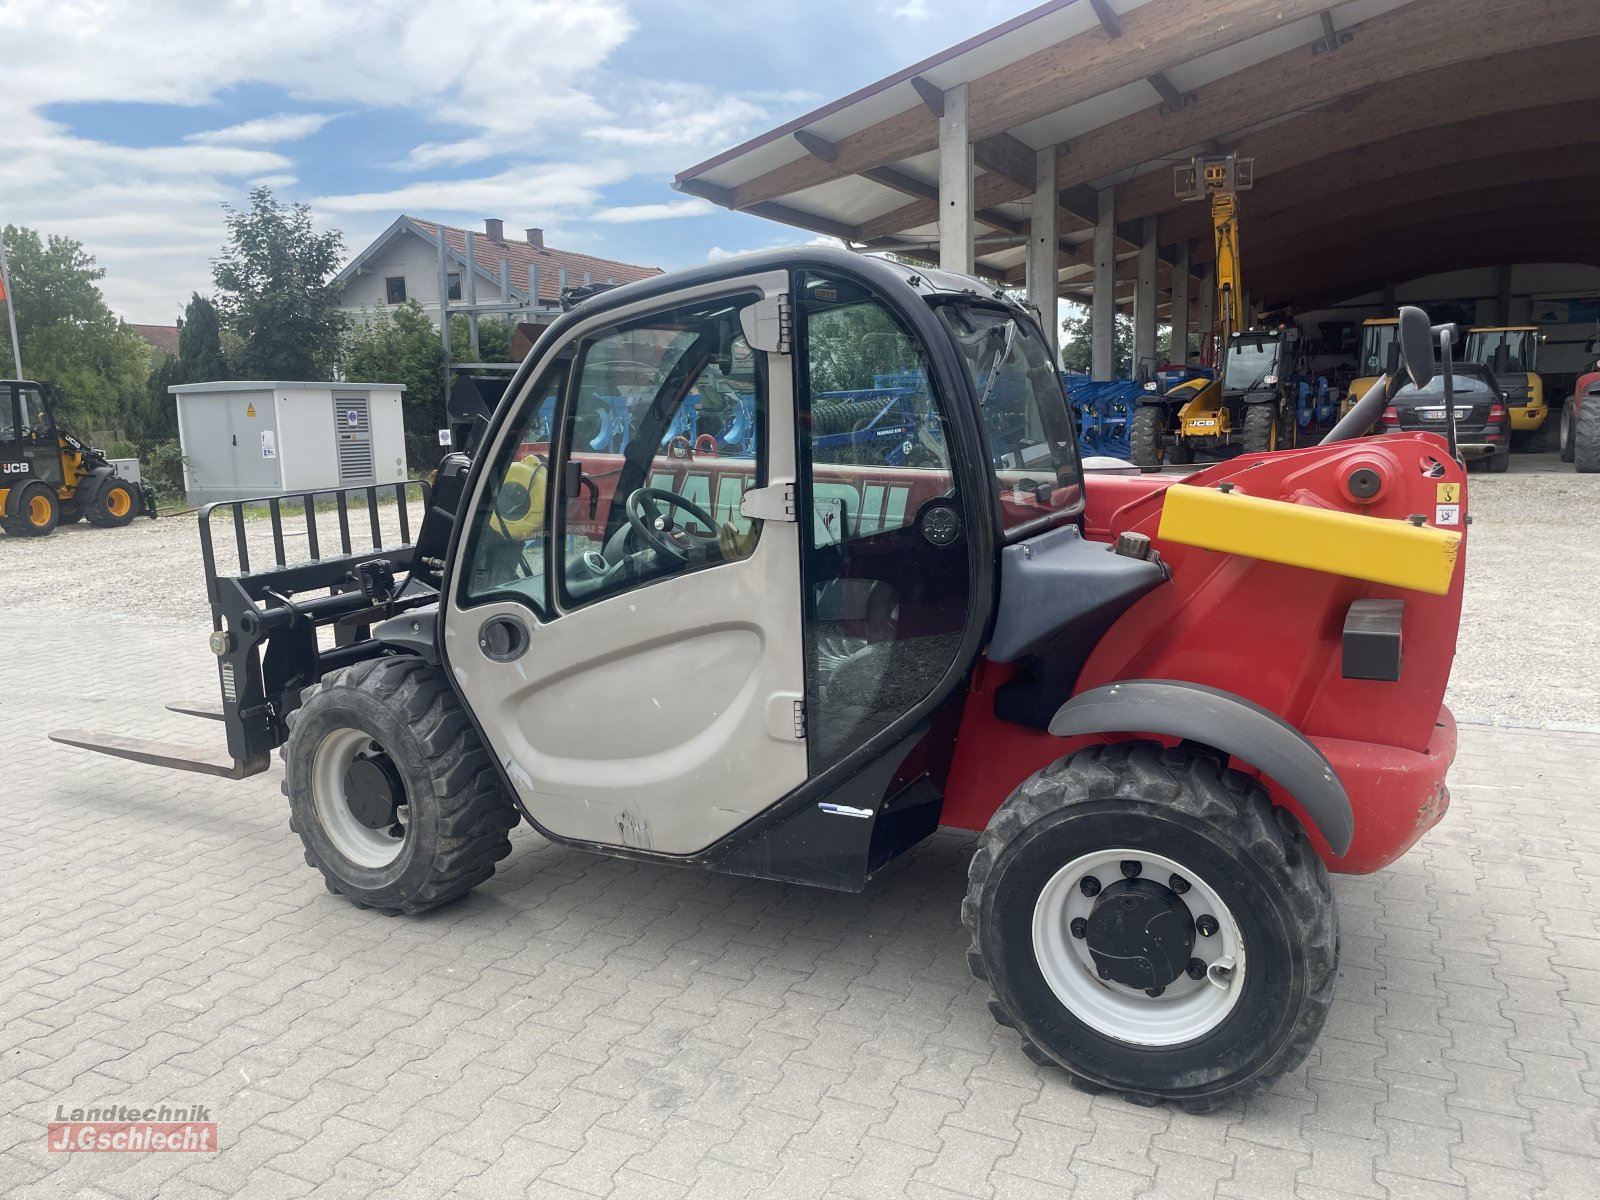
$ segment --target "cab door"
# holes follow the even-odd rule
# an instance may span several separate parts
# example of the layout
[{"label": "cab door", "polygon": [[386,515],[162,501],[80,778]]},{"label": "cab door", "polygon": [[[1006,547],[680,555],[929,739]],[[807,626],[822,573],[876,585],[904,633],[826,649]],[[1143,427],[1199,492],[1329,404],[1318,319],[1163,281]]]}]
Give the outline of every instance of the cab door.
[{"label": "cab door", "polygon": [[790,353],[757,348],[768,341],[763,320],[790,287],[786,271],[679,291],[670,298],[601,314],[544,354],[491,447],[465,512],[472,514],[452,571],[443,642],[446,663],[523,805],[541,828],[560,838],[683,855],[707,848],[807,780],[799,526],[794,517],[795,452],[793,366]]}]

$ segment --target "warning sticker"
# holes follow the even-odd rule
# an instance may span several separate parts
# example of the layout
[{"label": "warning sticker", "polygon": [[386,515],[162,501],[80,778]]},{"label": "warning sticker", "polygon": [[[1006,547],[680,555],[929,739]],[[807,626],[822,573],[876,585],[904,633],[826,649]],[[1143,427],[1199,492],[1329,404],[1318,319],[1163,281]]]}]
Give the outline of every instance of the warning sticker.
[{"label": "warning sticker", "polygon": [[349,410],[345,413],[347,425],[353,428],[358,426],[359,421],[359,417],[356,410]]},{"label": "warning sticker", "polygon": [[1439,526],[1454,526],[1460,524],[1460,504],[1450,503],[1436,505],[1435,524]]},{"label": "warning sticker", "polygon": [[[1458,504],[1460,500],[1460,490],[1461,486],[1459,482],[1436,483],[1436,503],[1442,505],[1449,505]],[[1454,521],[1450,523],[1458,523]]]},{"label": "warning sticker", "polygon": [[252,402],[247,405],[246,415],[248,418],[252,418],[256,417],[256,410]]}]

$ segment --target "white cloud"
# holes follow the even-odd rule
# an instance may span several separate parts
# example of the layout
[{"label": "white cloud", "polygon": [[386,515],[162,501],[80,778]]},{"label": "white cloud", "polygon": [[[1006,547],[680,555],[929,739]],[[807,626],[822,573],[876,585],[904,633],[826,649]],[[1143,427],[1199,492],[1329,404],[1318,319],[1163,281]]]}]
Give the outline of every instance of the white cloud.
[{"label": "white cloud", "polygon": [[905,0],[905,2],[898,5],[891,11],[891,16],[911,20],[925,20],[931,15],[928,6],[928,0]]},{"label": "white cloud", "polygon": [[702,199],[686,199],[662,203],[615,207],[602,209],[591,214],[589,219],[606,223],[631,223],[711,215],[717,211],[715,206]]},{"label": "white cloud", "polygon": [[628,166],[615,160],[590,163],[544,163],[520,165],[491,176],[471,179],[418,181],[396,188],[364,193],[322,195],[309,201],[315,209],[336,213],[383,212],[391,213],[459,212],[498,215],[513,225],[520,223],[550,227],[558,214],[591,207],[599,201],[603,187],[625,180],[630,174]]},{"label": "white cloud", "polygon": [[300,114],[280,113],[271,116],[254,119],[220,129],[191,134],[186,137],[185,141],[211,145],[261,145],[297,141],[316,133],[332,119],[332,114]]},{"label": "white cloud", "polygon": [[844,243],[840,239],[819,235],[803,241],[797,241],[793,238],[779,237],[761,246],[732,250],[717,246],[711,248],[707,255],[707,262],[716,262],[782,248],[813,246],[843,247]]}]

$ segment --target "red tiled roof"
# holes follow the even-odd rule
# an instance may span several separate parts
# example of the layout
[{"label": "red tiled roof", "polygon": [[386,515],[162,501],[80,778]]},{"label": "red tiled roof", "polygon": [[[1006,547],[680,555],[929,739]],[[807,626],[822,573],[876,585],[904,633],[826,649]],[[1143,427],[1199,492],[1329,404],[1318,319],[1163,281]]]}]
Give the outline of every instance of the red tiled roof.
[{"label": "red tiled roof", "polygon": [[170,356],[177,356],[179,349],[179,329],[176,325],[130,324],[130,328],[152,347]]},{"label": "red tiled roof", "polygon": [[[509,262],[511,286],[519,290],[526,288],[529,265],[537,265],[539,298],[553,303],[559,301],[560,273],[564,268],[568,276],[568,286],[582,285],[584,273],[590,274],[594,283],[612,280],[619,284],[632,282],[662,274],[662,268],[641,266],[558,249],[536,247],[524,240],[493,240],[485,233],[472,231],[474,262],[492,276],[497,275],[502,258]],[[455,254],[465,256],[467,231],[445,226],[446,244]],[[431,239],[437,237],[438,225],[434,222],[407,217]]]}]

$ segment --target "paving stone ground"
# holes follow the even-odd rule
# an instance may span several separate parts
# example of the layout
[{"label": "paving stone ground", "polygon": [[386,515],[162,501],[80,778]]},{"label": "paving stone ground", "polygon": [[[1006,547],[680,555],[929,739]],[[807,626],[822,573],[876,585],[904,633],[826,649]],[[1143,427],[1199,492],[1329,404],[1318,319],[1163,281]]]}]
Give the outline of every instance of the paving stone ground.
[{"label": "paving stone ground", "polygon": [[[192,742],[221,735],[219,727],[161,711],[160,701],[209,696],[215,675],[200,632],[136,617],[115,623],[0,614],[0,1196],[11,1197],[712,1197],[1237,1197],[1579,1198],[1600,1194],[1600,737],[1543,730],[1463,727],[1449,817],[1398,865],[1374,877],[1337,879],[1343,950],[1336,1003],[1310,1060],[1261,1099],[1202,1117],[1087,1096],[1025,1059],[965,969],[957,909],[972,838],[941,833],[856,896],[621,862],[557,847],[522,829],[497,877],[461,903],[418,918],[387,919],[326,894],[287,828],[278,771],[237,784],[140,767],[46,743],[45,730],[73,724]],[[56,1104],[210,1103],[223,1147],[214,1155],[52,1154],[44,1136]]]}]

